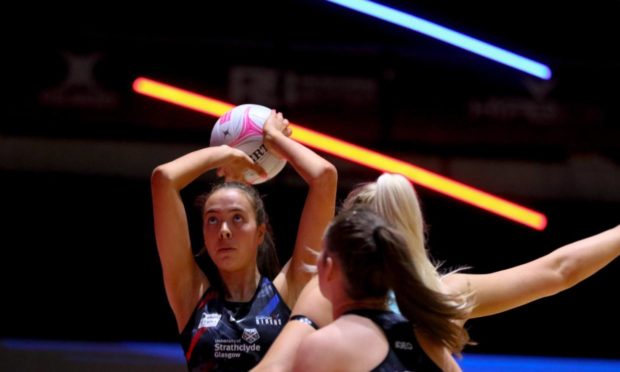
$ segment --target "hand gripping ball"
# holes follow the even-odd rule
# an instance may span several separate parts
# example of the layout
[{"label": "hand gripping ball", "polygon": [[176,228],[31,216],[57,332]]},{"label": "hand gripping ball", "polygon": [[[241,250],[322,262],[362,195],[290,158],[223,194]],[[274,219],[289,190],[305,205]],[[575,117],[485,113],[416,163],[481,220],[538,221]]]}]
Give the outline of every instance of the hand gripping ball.
[{"label": "hand gripping ball", "polygon": [[271,113],[271,109],[257,104],[243,104],[233,108],[220,117],[215,124],[212,130],[210,141],[210,146],[227,145],[242,150],[256,163],[260,165],[266,171],[268,176],[264,178],[252,170],[246,170],[244,177],[247,182],[254,184],[258,184],[266,181],[274,177],[283,169],[286,164],[286,160],[282,159],[268,151],[263,142],[262,126]]}]

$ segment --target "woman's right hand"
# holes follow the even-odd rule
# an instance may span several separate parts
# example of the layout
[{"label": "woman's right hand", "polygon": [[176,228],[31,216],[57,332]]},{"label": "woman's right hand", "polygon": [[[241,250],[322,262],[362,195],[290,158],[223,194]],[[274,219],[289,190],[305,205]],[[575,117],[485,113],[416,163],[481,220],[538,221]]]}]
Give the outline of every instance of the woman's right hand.
[{"label": "woman's right hand", "polygon": [[224,177],[226,181],[233,181],[246,182],[244,176],[245,171],[249,169],[264,177],[268,177],[266,171],[259,165],[253,162],[251,158],[243,151],[226,145],[221,145],[229,148],[229,153],[226,159],[226,164],[221,166],[217,170],[217,176]]},{"label": "woman's right hand", "polygon": [[287,137],[291,137],[292,131],[289,126],[289,121],[283,117],[282,113],[272,109],[270,116],[266,120],[263,126],[263,142],[269,152],[283,159],[287,158],[280,152],[278,147],[275,143],[278,135],[283,135]]}]

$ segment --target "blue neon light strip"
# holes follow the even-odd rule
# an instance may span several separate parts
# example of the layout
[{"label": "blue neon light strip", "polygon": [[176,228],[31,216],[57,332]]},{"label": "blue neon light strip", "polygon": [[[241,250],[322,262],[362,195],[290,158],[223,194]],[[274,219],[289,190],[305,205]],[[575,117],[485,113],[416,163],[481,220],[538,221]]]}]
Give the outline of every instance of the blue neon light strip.
[{"label": "blue neon light strip", "polygon": [[571,358],[528,356],[491,355],[473,354],[469,354],[465,353],[462,360],[457,361],[464,371],[489,372],[494,372],[498,371],[507,372],[520,372],[524,371],[533,372],[615,372],[620,371],[620,359],[605,359]]},{"label": "blue neon light strip", "polygon": [[[102,364],[108,366],[110,370],[127,370],[127,366],[142,366],[144,370],[150,370],[156,365],[167,368],[177,365],[181,371],[186,365],[182,347],[177,343],[125,342],[86,342],[51,340],[0,339],[0,366],[5,364],[21,366],[25,370],[36,370],[44,360],[50,362],[49,369],[63,369],[53,367],[74,367],[70,370],[89,370],[88,365],[101,368]],[[534,372],[620,372],[620,359],[569,358],[551,357],[472,354],[465,352],[462,359],[457,360],[464,371],[481,372],[519,372],[523,371]]]},{"label": "blue neon light strip", "polygon": [[550,68],[543,64],[482,41],[434,23],[415,16],[368,0],[326,0],[348,8],[421,33],[434,38],[506,65],[535,76],[546,80],[550,79],[552,74]]}]

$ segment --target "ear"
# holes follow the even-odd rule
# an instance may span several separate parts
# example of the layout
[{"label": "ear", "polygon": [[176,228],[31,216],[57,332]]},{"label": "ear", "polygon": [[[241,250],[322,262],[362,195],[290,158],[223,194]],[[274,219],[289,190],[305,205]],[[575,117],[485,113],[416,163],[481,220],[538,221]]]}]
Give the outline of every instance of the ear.
[{"label": "ear", "polygon": [[332,258],[332,257],[327,256],[325,259],[324,267],[325,271],[325,277],[328,281],[332,281],[335,277],[336,276],[336,272],[334,262]]},{"label": "ear", "polygon": [[259,225],[257,230],[258,244],[259,246],[263,241],[265,236],[266,230],[266,224],[262,224],[260,225]]}]

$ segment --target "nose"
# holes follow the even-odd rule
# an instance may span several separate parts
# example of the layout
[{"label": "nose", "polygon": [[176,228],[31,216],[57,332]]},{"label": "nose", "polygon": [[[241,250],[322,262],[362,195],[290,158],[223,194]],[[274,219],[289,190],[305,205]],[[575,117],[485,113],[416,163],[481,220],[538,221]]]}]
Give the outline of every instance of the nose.
[{"label": "nose", "polygon": [[220,228],[219,235],[220,239],[230,239],[232,236],[232,234],[226,222],[223,222]]}]

